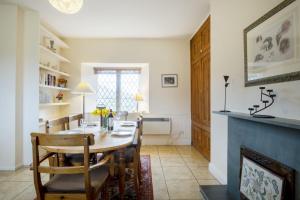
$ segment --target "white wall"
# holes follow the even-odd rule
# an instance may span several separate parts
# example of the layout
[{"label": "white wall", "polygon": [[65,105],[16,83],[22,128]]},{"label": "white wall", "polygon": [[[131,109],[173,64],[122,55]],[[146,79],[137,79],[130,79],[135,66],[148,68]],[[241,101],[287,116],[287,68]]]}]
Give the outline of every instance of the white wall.
[{"label": "white wall", "polygon": [[[31,161],[31,147],[30,132],[38,130],[38,72],[38,44],[38,37],[39,18],[36,12],[28,10],[22,10],[15,5],[5,4],[0,4],[0,17],[1,35],[0,39],[1,43],[0,52],[0,92],[2,95],[0,102],[1,109],[2,114],[0,118],[1,123],[0,130],[0,170],[13,170],[24,164],[29,164]],[[23,138],[25,142],[23,145]]]},{"label": "white wall", "polygon": [[15,132],[16,126],[15,122],[16,101],[16,78],[17,46],[17,7],[8,5],[0,5],[0,25],[1,29],[0,36],[0,86],[1,84],[0,91],[1,95],[0,102],[0,109],[2,113],[0,116],[1,125],[0,128],[0,170],[9,169],[13,169],[15,165]]},{"label": "white wall", "polygon": [[[264,14],[281,2],[281,0],[267,0],[263,1],[259,0],[229,0],[225,1],[211,0],[211,39],[212,43],[211,56],[212,54],[211,79],[212,88],[211,95],[211,111],[223,109],[223,99],[224,81],[222,76],[226,74],[230,76],[229,80],[230,84],[228,91],[228,106],[230,110],[241,112],[248,113],[248,108],[259,101],[259,92],[258,87],[244,87],[244,69],[243,38],[243,29],[259,18]],[[212,114],[211,143],[211,158],[210,169],[222,183],[227,183],[227,117]],[[267,85],[267,87],[275,90],[278,96],[274,105],[269,109],[265,113],[281,117],[296,119],[300,119],[300,94],[299,90],[300,82],[295,80],[294,82],[289,82]]]},{"label": "white wall", "polygon": [[[63,54],[73,62],[69,65],[71,75],[70,86],[73,87],[80,81],[81,73],[81,63],[149,63],[150,85],[150,115],[171,116],[174,121],[174,131],[171,138],[168,136],[145,137],[144,143],[153,144],[167,144],[171,143],[184,144],[190,144],[191,133],[190,128],[190,68],[189,43],[189,39],[66,39],[66,42],[70,45],[70,49],[64,50]],[[179,78],[179,88],[161,88],[161,74],[168,74],[170,73],[177,73]],[[77,96],[72,96],[71,100],[70,113],[81,112],[81,98]]]},{"label": "white wall", "polygon": [[30,133],[34,131],[38,131],[39,103],[39,50],[38,46],[39,42],[39,16],[37,12],[29,10],[25,10],[23,16],[24,25],[23,44],[23,51],[22,72],[23,80],[21,86],[23,91],[22,94],[22,101],[23,109],[22,113],[23,123],[22,127],[23,141],[22,151],[23,163],[25,165],[29,165],[32,161],[32,153]]}]

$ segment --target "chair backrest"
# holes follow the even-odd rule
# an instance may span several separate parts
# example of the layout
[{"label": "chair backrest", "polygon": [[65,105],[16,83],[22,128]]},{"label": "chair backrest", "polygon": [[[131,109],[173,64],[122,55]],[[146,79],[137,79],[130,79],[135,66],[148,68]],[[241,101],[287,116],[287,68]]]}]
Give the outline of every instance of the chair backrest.
[{"label": "chair backrest", "polygon": [[76,115],[70,116],[69,119],[69,123],[74,122],[72,121],[77,121],[78,125],[78,128],[81,124],[80,123],[82,118],[83,120],[83,114],[78,114]]},{"label": "chair backrest", "polygon": [[[57,174],[84,174],[84,178],[85,190],[87,195],[92,192],[90,173],[89,167],[90,165],[90,161],[89,146],[94,144],[94,134],[71,134],[67,135],[59,134],[61,135],[37,133],[32,133],[31,136],[32,147],[33,163],[32,167],[34,175],[34,183],[37,195],[39,197],[41,197],[37,199],[43,199],[44,193],[45,191],[42,184],[40,173]],[[84,149],[84,166],[74,166],[70,167],[60,166],[40,166],[41,162],[53,155],[50,153],[48,153],[48,157],[46,155],[41,161],[39,155],[40,146],[82,146]],[[60,151],[61,152],[53,152],[56,153],[64,153]]]},{"label": "chair backrest", "polygon": [[59,131],[68,130],[69,128],[69,117],[62,117],[64,118],[60,118],[53,120],[47,120],[45,126],[46,124],[46,132],[47,134]]}]

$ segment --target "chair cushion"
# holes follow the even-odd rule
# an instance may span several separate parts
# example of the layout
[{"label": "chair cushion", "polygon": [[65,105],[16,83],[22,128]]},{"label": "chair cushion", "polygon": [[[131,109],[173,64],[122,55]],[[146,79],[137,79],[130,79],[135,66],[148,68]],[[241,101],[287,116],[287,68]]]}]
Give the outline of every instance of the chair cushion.
[{"label": "chair cushion", "polygon": [[[136,148],[132,147],[129,147],[125,149],[125,162],[133,162],[134,155],[136,151]],[[119,152],[115,151],[117,152],[114,152],[115,163],[116,161],[118,164],[119,160]]]},{"label": "chair cushion", "polygon": [[[59,174],[53,176],[48,183],[47,182],[44,186],[47,192],[54,193],[85,193],[84,176],[83,174]],[[91,179],[91,186],[96,190],[97,190],[102,186],[109,175],[109,172],[108,167],[104,166],[99,168],[92,170],[90,175]]]}]

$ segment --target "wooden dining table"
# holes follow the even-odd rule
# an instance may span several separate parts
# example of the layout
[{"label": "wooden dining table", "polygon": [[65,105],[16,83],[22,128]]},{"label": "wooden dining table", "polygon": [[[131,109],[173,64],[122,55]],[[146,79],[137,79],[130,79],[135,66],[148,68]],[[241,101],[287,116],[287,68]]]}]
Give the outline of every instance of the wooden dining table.
[{"label": "wooden dining table", "polygon": [[[74,134],[83,133],[87,134],[90,133],[94,135],[95,144],[90,146],[90,153],[105,153],[115,151],[119,152],[119,187],[120,199],[124,199],[125,187],[125,148],[131,145],[136,139],[138,134],[138,130],[136,127],[136,122],[130,122],[128,121],[124,122],[120,121],[115,124],[116,130],[110,132],[101,130],[100,126],[88,126],[84,128],[81,127],[65,131],[60,131],[54,134]],[[83,147],[49,146],[43,146],[42,148],[49,152],[64,154],[70,153],[71,154],[83,154]]]}]

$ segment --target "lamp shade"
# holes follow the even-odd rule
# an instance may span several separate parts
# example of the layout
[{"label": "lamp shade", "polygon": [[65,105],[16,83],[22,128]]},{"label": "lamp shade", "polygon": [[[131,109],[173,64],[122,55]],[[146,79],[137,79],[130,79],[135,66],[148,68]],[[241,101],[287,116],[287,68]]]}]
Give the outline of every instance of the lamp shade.
[{"label": "lamp shade", "polygon": [[73,14],[78,12],[81,8],[83,4],[83,0],[48,0],[51,5],[59,11],[66,14]]},{"label": "lamp shade", "polygon": [[143,101],[143,96],[140,94],[136,94],[135,96],[135,100],[138,101]]},{"label": "lamp shade", "polygon": [[94,90],[89,83],[85,82],[80,82],[75,88],[72,92],[74,94],[79,94],[83,95],[90,94],[94,94],[95,92]]}]

